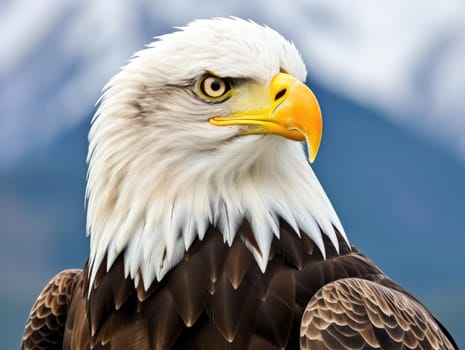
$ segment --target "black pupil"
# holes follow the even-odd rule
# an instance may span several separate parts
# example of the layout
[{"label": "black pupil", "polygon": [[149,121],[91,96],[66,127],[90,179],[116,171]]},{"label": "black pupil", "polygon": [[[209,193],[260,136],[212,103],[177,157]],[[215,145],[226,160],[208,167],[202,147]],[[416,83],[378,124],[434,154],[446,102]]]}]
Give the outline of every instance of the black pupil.
[{"label": "black pupil", "polygon": [[221,89],[221,84],[218,80],[214,80],[211,84],[210,88],[214,91],[217,91]]}]

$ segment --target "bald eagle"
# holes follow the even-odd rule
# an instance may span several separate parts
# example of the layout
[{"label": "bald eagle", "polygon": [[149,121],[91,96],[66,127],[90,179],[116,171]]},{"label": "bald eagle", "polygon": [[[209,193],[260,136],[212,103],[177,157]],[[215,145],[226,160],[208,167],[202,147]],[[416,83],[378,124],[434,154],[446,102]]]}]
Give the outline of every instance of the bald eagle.
[{"label": "bald eagle", "polygon": [[322,133],[322,118],[316,98],[305,84],[306,68],[296,47],[269,27],[236,18],[197,20],[173,33],[161,36],[134,57],[106,86],[91,127],[89,138],[87,198],[87,231],[90,238],[90,256],[83,270],[66,270],[54,277],[41,293],[32,309],[23,337],[22,349],[345,349],[458,349],[452,337],[422,304],[388,277],[350,244],[336,213],[310,166],[301,142],[305,141],[311,163],[316,157]]}]

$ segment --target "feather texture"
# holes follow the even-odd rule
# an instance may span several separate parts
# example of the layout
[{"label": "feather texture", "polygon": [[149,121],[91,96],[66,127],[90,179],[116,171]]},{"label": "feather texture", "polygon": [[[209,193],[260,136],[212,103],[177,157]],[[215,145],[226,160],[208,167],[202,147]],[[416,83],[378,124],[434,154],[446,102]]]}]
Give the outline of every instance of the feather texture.
[{"label": "feather texture", "polygon": [[66,270],[55,276],[46,286],[39,296],[37,300],[32,308],[24,333],[22,345],[22,350],[57,349],[62,349],[65,327],[67,320],[68,309],[73,296],[76,291],[76,284],[84,277],[80,270]]},{"label": "feather texture", "polygon": [[[210,227],[203,241],[196,240],[181,262],[165,276],[161,282],[154,282],[147,291],[141,286],[136,289],[132,281],[124,273],[124,254],[119,255],[109,272],[103,264],[91,286],[87,278],[88,266],[81,272],[62,272],[45,289],[32,311],[23,342],[23,349],[36,349],[35,344],[63,338],[63,349],[109,349],[113,350],[134,349],[146,350],[158,349],[298,349],[301,343],[303,349],[454,349],[453,342],[427,310],[400,287],[390,280],[370,261],[353,248],[339,235],[339,255],[328,237],[323,240],[328,259],[323,259],[320,251],[306,234],[299,238],[287,223],[281,222],[280,239],[273,240],[266,274],[263,274],[243,240],[237,236],[231,247],[225,242],[219,230]],[[46,300],[53,304],[60,300],[66,300],[62,311],[44,313],[42,306]],[[50,314],[61,319],[58,327],[48,327]],[[42,326],[35,327],[39,319]],[[49,305],[46,310],[55,310]]]},{"label": "feather texture", "polygon": [[418,302],[410,297],[400,290],[387,287],[380,283],[358,278],[348,278],[335,281],[325,285],[311,300],[305,310],[301,325],[301,350],[335,349],[333,350],[351,349],[455,349],[454,344],[442,331],[440,326],[426,309]]}]

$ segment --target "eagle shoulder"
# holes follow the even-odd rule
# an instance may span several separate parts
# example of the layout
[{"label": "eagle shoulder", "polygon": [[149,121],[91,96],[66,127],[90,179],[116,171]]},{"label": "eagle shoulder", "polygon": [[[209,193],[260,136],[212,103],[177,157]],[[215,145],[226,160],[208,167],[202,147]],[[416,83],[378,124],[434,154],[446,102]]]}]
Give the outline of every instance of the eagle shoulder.
[{"label": "eagle shoulder", "polygon": [[[359,278],[347,278],[334,281],[322,287],[312,298],[306,307],[302,319],[300,333],[302,350],[313,349],[360,349],[364,348],[383,349],[433,349],[452,350],[457,348],[443,331],[440,325],[425,307],[408,294],[400,289],[387,278],[378,282]],[[385,279],[388,283],[383,285]]]},{"label": "eagle shoulder", "polygon": [[31,310],[25,329],[21,346],[22,350],[39,349],[61,349],[65,331],[65,327],[68,311],[76,286],[82,279],[82,270],[76,269],[69,269],[59,273],[47,284],[38,297]]}]

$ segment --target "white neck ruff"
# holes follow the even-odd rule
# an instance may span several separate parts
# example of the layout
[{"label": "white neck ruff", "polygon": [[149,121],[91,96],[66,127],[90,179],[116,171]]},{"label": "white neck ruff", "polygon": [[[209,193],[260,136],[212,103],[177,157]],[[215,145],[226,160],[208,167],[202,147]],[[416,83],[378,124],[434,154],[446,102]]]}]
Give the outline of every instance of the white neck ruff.
[{"label": "white neck ruff", "polygon": [[180,149],[178,159],[190,159],[174,167],[177,162],[176,156],[170,158],[172,162],[159,160],[147,165],[150,154],[138,157],[124,166],[116,166],[126,151],[122,148],[112,157],[93,156],[90,162],[87,193],[88,199],[88,233],[90,237],[90,285],[92,285],[97,272],[106,257],[106,266],[108,271],[119,254],[124,254],[124,274],[135,281],[137,287],[141,281],[146,291],[155,279],[159,281],[180,261],[195,239],[202,240],[209,226],[213,225],[222,233],[225,243],[230,246],[234,241],[238,227],[246,218],[249,222],[260,251],[246,243],[261,270],[266,271],[272,240],[280,236],[279,217],[284,220],[299,234],[306,234],[319,248],[324,258],[325,252],[322,234],[327,236],[338,251],[338,241],[335,229],[345,238],[344,230],[330,202],[308,163],[300,144],[274,135],[241,137],[230,143],[219,152],[212,151],[210,156],[195,153],[189,157]]}]

